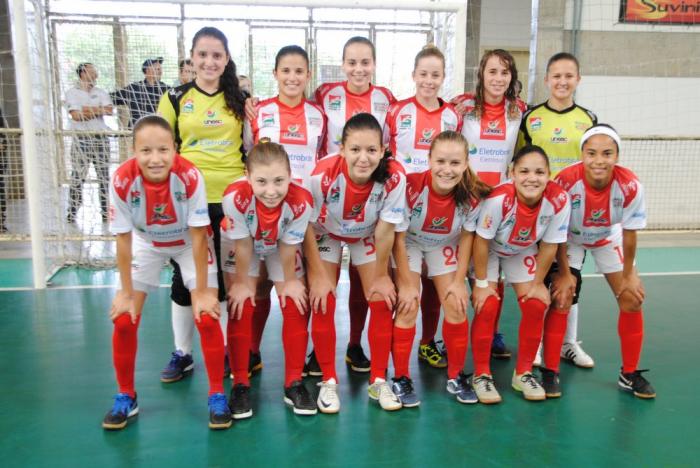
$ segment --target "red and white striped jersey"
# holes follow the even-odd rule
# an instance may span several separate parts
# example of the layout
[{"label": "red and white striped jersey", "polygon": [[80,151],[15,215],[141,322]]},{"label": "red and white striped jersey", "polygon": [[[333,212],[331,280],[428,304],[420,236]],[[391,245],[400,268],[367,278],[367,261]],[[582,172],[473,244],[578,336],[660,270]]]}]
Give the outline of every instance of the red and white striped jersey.
[{"label": "red and white striped jersey", "polygon": [[359,113],[371,113],[378,121],[380,126],[384,126],[389,106],[397,100],[388,88],[371,85],[367,92],[360,94],[354,94],[347,88],[347,81],[343,82],[327,83],[318,87],[314,94],[315,102],[322,107],[328,119],[328,127],[325,145],[325,154],[329,155],[338,153],[344,125],[351,117]]},{"label": "red and white striped jersey", "polygon": [[468,94],[457,95],[451,102],[455,104],[462,103],[467,105],[462,131],[469,144],[469,165],[485,183],[495,186],[507,180],[507,170],[513,156],[518,137],[522,116],[526,109],[525,105],[521,100],[516,101],[518,115],[516,119],[508,118],[508,110],[509,102],[504,98],[502,103],[495,105],[484,103],[482,112],[479,118],[474,111],[475,99],[473,94]]},{"label": "red and white striped jersey", "polygon": [[570,210],[569,198],[566,192],[554,182],[548,181],[541,202],[536,206],[531,208],[518,201],[514,183],[509,181],[498,186],[491,193],[482,203],[476,234],[485,239],[491,240],[490,249],[500,256],[505,257],[519,253],[539,241],[550,243],[566,243]]},{"label": "red and white striped jersey", "polygon": [[619,166],[614,167],[612,181],[607,187],[599,191],[589,186],[585,179],[583,163],[579,162],[566,167],[554,179],[569,194],[571,201],[571,217],[569,225],[569,241],[587,247],[596,247],[608,244],[612,238],[621,234],[621,230],[640,230],[646,227],[646,212],[643,187],[633,172],[626,168]]},{"label": "red and white striped jersey", "polygon": [[310,175],[321,153],[326,129],[326,117],[322,109],[317,105],[305,100],[295,107],[289,107],[282,103],[277,96],[260,102],[257,106],[257,118],[253,120],[246,120],[243,135],[244,150],[249,151],[261,138],[266,137],[272,141],[283,145],[288,154],[293,179],[304,184],[308,184]]},{"label": "red and white striped jersey", "polygon": [[314,202],[314,214],[311,221],[316,223],[317,230],[321,233],[328,233],[331,237],[350,243],[356,242],[373,234],[377,223],[380,220],[397,225],[403,221],[406,200],[405,195],[406,179],[402,166],[392,159],[388,164],[389,178],[383,183],[371,181],[364,185],[357,185],[350,179],[345,159],[338,154],[321,159],[312,175],[311,190]]},{"label": "red and white striped jersey", "polygon": [[191,244],[191,239],[188,228],[206,226],[210,225],[204,179],[194,164],[176,154],[168,179],[160,183],[149,182],[142,175],[135,158],[131,158],[119,166],[113,175],[110,187],[111,196],[110,219],[110,231],[117,234],[135,231],[135,234],[157,247],[168,247]]},{"label": "red and white striped jersey", "polygon": [[462,230],[472,232],[476,231],[480,205],[478,200],[474,199],[470,200],[469,206],[458,206],[452,194],[440,195],[432,189],[432,174],[429,170],[419,173],[407,174],[406,179],[406,194],[407,202],[405,220],[395,231],[406,231],[406,240],[416,244],[424,251],[432,250],[454,242],[460,235]]},{"label": "red and white striped jersey", "polygon": [[460,131],[462,127],[462,119],[451,104],[440,101],[441,106],[437,110],[430,111],[421,105],[415,97],[393,103],[390,107],[384,130],[384,143],[389,145],[390,150],[394,156],[403,166],[407,174],[428,170],[428,154],[433,139],[440,133],[447,130]]},{"label": "red and white striped jersey", "polygon": [[252,188],[247,179],[240,179],[227,187],[222,202],[222,206],[225,217],[221,224],[222,234],[225,238],[233,240],[251,237],[254,242],[254,250],[256,254],[263,256],[277,250],[279,241],[291,245],[302,243],[312,212],[312,199],[310,193],[302,187],[292,182],[289,187],[289,191],[281,203],[276,208],[269,208],[255,198]]}]

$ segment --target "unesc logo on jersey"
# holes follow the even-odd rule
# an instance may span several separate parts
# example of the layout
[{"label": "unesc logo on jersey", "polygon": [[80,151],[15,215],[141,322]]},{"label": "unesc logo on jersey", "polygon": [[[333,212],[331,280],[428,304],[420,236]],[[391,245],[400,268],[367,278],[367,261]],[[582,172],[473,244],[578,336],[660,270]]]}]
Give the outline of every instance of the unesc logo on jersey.
[{"label": "unesc logo on jersey", "polygon": [[303,135],[300,131],[300,124],[292,124],[287,127],[287,131],[283,133],[282,139],[300,140],[305,139]]},{"label": "unesc logo on jersey", "polygon": [[501,136],[504,134],[504,130],[500,128],[498,120],[488,121],[486,128],[483,129],[483,134],[490,136]]},{"label": "unesc logo on jersey", "polygon": [[435,133],[435,129],[431,128],[427,128],[429,129],[423,129],[421,133],[421,138],[419,138],[419,144],[429,146],[432,144],[433,136]]},{"label": "unesc logo on jersey", "polygon": [[216,119],[217,114],[215,110],[209,109],[206,114],[206,118],[203,122],[204,126],[208,127],[221,126],[224,122],[220,119]]},{"label": "unesc logo on jersey", "polygon": [[553,134],[550,140],[553,143],[567,143],[568,139],[565,135],[564,129],[562,128],[556,128],[553,130]]},{"label": "unesc logo on jersey", "polygon": [[438,217],[434,217],[431,221],[431,223],[428,230],[432,232],[436,232],[440,233],[448,231],[448,227],[446,223],[448,219],[446,216],[440,216]]}]

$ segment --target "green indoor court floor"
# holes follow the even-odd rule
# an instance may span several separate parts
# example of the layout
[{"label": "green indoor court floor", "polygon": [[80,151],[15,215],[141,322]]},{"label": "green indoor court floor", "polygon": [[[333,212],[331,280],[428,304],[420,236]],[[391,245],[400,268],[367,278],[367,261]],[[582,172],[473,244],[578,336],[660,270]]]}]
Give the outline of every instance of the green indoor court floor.
[{"label": "green indoor court floor", "polygon": [[[342,363],[348,332],[345,304],[348,290],[346,275],[340,279],[337,319],[338,336],[337,357],[342,407],[341,414],[297,417],[282,403],[283,374],[280,313],[275,301],[262,344],[264,370],[252,379],[255,417],[235,424],[229,431],[214,432],[207,429],[207,379],[198,348],[195,352],[196,369],[191,377],[175,384],[161,384],[159,374],[172,352],[168,289],[160,288],[149,297],[140,327],[136,377],[140,416],[122,432],[105,432],[99,426],[116,390],[111,360],[111,325],[107,313],[114,291],[115,273],[72,269],[60,271],[47,291],[30,290],[31,264],[25,260],[0,260],[0,380],[0,467],[88,467],[311,466],[700,466],[700,406],[697,401],[700,377],[695,359],[700,353],[698,301],[700,248],[640,249],[638,264],[647,290],[645,309],[646,336],[641,366],[658,391],[658,399],[644,402],[616,389],[620,362],[615,304],[603,278],[592,276],[585,278],[581,304],[579,337],[596,361],[594,370],[581,370],[562,362],[563,398],[537,403],[525,401],[509,387],[514,360],[494,362],[493,372],[504,400],[499,406],[460,405],[444,391],[445,373],[418,363],[414,351],[411,371],[422,406],[388,414],[366,398],[366,375],[351,374]],[[511,348],[516,348],[517,314],[513,294],[508,292],[500,326]],[[306,381],[311,390],[318,379]],[[163,272],[163,284],[168,282],[168,271]]]}]

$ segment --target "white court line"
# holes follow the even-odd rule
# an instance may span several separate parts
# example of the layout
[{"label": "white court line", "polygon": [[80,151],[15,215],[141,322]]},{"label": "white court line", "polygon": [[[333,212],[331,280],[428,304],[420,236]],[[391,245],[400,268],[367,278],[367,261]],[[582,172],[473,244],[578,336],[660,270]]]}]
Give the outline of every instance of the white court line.
[{"label": "white court line", "polygon": [[[680,272],[654,272],[640,273],[639,276],[644,277],[654,277],[693,276],[700,275],[700,271],[682,271]],[[47,289],[48,291],[57,290],[103,289],[112,289],[116,288],[116,285],[69,285],[67,286],[54,286]],[[33,291],[34,287],[11,287],[9,288],[0,288],[0,292]],[[583,274],[582,278],[602,278],[603,274]],[[158,288],[170,288],[171,284],[160,284]],[[349,280],[340,280],[338,284],[349,284]]]}]

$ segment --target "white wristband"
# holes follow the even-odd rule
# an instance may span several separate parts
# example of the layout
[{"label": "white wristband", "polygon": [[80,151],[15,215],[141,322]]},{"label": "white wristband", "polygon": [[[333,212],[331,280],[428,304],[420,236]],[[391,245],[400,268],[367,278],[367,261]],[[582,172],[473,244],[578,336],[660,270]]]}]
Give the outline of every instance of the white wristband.
[{"label": "white wristband", "polygon": [[489,283],[487,279],[475,279],[475,286],[479,288],[484,288],[488,287]]}]

